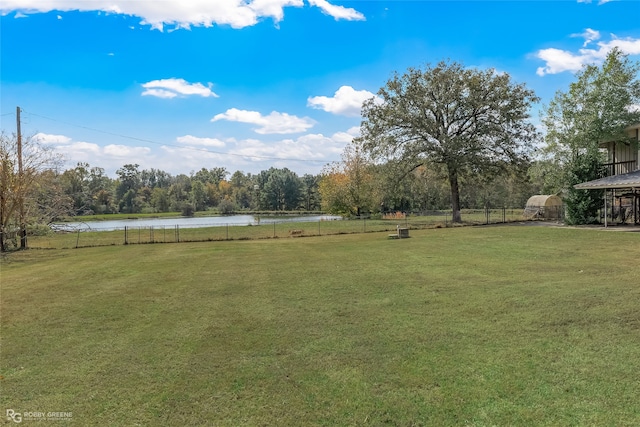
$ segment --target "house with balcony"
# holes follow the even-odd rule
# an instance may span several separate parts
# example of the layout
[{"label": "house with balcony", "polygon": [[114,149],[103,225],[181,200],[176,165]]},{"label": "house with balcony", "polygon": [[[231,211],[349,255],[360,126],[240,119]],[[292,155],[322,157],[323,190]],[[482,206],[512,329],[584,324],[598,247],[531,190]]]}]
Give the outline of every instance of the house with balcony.
[{"label": "house with balcony", "polygon": [[628,127],[625,131],[627,138],[620,140],[601,142],[600,147],[607,150],[609,160],[606,164],[606,176],[603,178],[575,185],[575,189],[600,189],[605,190],[605,196],[607,217],[622,223],[632,222],[640,225],[640,123]]}]

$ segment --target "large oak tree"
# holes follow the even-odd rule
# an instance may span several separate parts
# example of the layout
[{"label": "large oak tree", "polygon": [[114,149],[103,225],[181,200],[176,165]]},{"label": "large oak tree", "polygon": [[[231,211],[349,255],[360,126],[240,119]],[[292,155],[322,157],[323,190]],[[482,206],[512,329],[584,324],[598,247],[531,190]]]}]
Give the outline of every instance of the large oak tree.
[{"label": "large oak tree", "polygon": [[451,191],[451,202],[454,222],[461,222],[460,207],[459,178],[464,174],[476,174],[489,168],[502,167],[527,157],[538,135],[535,128],[529,121],[531,104],[538,100],[534,93],[523,85],[514,83],[508,74],[498,72],[493,69],[483,70],[468,68],[457,62],[443,61],[433,66],[428,64],[423,68],[410,68],[402,75],[396,73],[378,92],[376,97],[364,102],[362,113],[361,136],[365,148],[377,160],[392,160],[402,162],[408,171],[429,163],[442,164],[446,169]]}]

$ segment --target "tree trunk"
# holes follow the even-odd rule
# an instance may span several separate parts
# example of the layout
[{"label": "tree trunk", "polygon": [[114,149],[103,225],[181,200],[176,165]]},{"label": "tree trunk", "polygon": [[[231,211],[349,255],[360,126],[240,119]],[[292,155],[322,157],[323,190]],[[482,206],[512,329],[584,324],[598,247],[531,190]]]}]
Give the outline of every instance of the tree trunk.
[{"label": "tree trunk", "polygon": [[458,181],[458,176],[457,169],[452,166],[448,166],[448,172],[451,194],[452,216],[452,223],[461,223],[460,204],[459,186]]},{"label": "tree trunk", "polygon": [[22,224],[21,223],[20,230],[20,248],[24,250],[25,249],[27,249],[27,234],[26,225]]},{"label": "tree trunk", "polygon": [[[5,252],[5,248],[4,217],[5,208],[4,199],[2,193],[0,193],[0,252]],[[0,191],[4,191],[4,189],[0,189]]]}]

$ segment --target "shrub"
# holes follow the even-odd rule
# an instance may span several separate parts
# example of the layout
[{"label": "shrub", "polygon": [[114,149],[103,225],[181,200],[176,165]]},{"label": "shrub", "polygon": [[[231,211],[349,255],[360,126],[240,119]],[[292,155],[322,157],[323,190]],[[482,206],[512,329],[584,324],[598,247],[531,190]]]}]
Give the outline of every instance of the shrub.
[{"label": "shrub", "polygon": [[224,199],[219,203],[218,208],[219,213],[225,215],[234,213],[235,209],[235,205],[232,201],[227,199]]},{"label": "shrub", "polygon": [[184,203],[181,208],[181,214],[186,217],[193,217],[195,213],[195,208],[192,204],[188,203]]}]

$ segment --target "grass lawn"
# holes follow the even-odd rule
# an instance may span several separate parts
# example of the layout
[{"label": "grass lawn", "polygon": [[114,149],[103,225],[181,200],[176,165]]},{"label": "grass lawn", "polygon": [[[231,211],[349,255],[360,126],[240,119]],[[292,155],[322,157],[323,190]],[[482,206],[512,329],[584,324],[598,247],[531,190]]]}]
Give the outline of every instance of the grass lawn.
[{"label": "grass lawn", "polygon": [[312,425],[553,426],[640,425],[640,234],[564,228],[497,226],[411,231],[411,239],[387,240],[386,232],[287,239],[118,246],[61,250],[35,250],[13,253],[1,260],[1,313],[0,406],[20,412],[72,412],[72,424],[85,426]]},{"label": "grass lawn", "polygon": [[[441,211],[427,216],[413,216],[397,219],[325,220],[310,222],[290,222],[284,217],[271,217],[276,223],[262,222],[251,226],[227,225],[193,228],[170,225],[152,227],[144,226],[128,226],[126,233],[124,227],[114,231],[52,232],[28,237],[28,247],[39,249],[63,249],[131,244],[193,242],[231,240],[247,240],[292,237],[292,230],[296,231],[295,237],[302,237],[337,234],[365,233],[387,231],[396,231],[397,225],[415,230],[430,228],[446,228],[452,226],[449,213]],[[493,223],[523,221],[522,210],[511,209],[507,210],[497,209],[491,211],[488,218],[483,210],[464,210],[463,215],[465,225],[478,224],[486,224],[489,219]],[[263,215],[255,218],[265,218]]]}]

